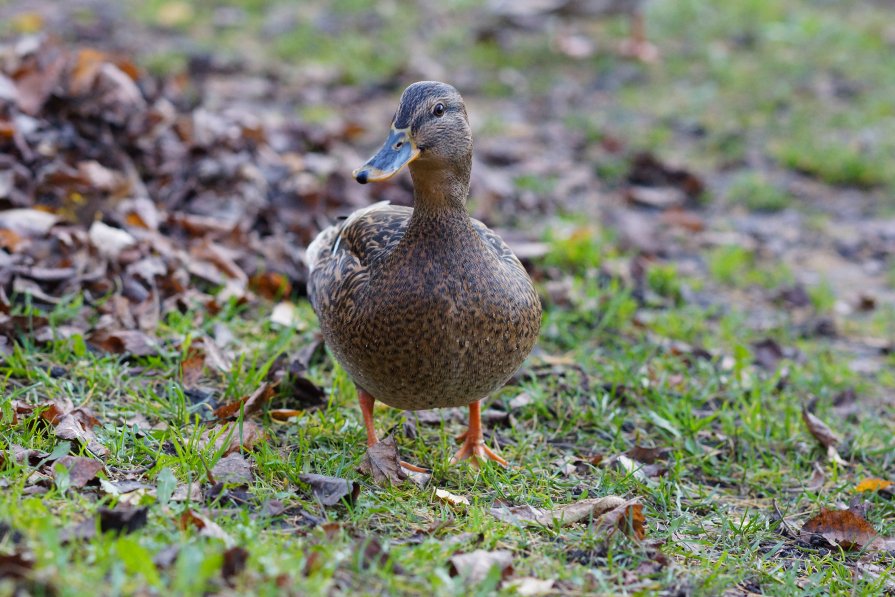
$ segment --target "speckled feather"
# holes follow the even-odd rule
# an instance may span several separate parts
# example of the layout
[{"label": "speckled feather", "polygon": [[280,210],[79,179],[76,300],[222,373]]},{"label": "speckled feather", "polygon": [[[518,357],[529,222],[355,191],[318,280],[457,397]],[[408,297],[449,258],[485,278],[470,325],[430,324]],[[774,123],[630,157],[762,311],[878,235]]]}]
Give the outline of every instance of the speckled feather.
[{"label": "speckled feather", "polygon": [[309,294],[330,348],[357,384],[388,405],[408,410],[467,405],[501,387],[519,366],[536,342],[540,321],[540,302],[522,265],[499,236],[478,221],[468,217],[426,218],[408,231],[412,208],[377,204],[374,209],[321,232],[320,240],[325,244],[317,251],[309,282]]}]

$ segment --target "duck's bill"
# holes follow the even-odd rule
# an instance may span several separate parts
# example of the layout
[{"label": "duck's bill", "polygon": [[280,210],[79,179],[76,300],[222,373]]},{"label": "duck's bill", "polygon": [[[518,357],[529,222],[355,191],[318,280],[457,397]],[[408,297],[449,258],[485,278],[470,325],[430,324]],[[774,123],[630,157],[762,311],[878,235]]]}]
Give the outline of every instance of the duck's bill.
[{"label": "duck's bill", "polygon": [[392,129],[388,138],[380,150],[362,166],[354,171],[353,175],[359,183],[364,184],[368,182],[378,182],[386,180],[398,173],[402,168],[418,157],[420,152],[416,145],[410,138],[406,129]]}]

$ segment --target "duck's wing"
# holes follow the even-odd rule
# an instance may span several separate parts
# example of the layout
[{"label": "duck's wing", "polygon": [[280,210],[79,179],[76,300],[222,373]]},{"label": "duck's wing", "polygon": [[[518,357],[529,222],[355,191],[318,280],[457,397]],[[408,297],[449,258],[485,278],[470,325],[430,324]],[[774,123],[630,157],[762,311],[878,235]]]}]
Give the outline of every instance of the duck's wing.
[{"label": "duck's wing", "polygon": [[393,206],[384,201],[353,212],[348,218],[321,231],[306,251],[306,260],[309,269],[308,296],[319,316],[323,307],[331,303],[337,293],[351,293],[353,288],[366,281],[370,264],[393,249],[403,237],[413,209],[403,206]]},{"label": "duck's wing", "polygon": [[489,249],[493,251],[496,256],[509,265],[521,271],[527,275],[522,264],[509,247],[500,236],[491,230],[483,223],[476,219],[472,219],[473,227]]}]

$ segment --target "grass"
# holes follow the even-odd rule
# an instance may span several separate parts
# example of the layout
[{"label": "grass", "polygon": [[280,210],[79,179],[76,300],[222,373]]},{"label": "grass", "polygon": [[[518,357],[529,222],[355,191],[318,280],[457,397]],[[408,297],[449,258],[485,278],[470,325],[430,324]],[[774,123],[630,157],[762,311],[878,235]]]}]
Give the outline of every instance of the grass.
[{"label": "grass", "polygon": [[[458,551],[510,549],[516,575],[556,580],[555,591],[572,594],[722,593],[733,587],[770,594],[880,594],[895,574],[892,557],[807,546],[785,537],[776,509],[795,527],[820,509],[850,502],[862,477],[894,477],[892,406],[883,400],[895,387],[890,365],[876,376],[859,375],[828,340],[799,334],[800,315],[779,308],[758,327],[751,317],[764,292],[792,283],[793,273],[757,250],[725,245],[698,253],[699,271],[683,273],[674,263],[651,263],[645,272],[646,298],[621,277],[606,275],[612,262],[633,258],[619,248],[611,232],[577,219],[546,234],[552,250],[536,267],[557,273],[569,283],[568,300],[547,299],[540,343],[518,383],[493,395],[488,405],[510,411],[512,423],[491,424],[487,430],[513,468],[447,466],[461,420],[427,424],[391,409],[376,409],[378,432],[394,432],[404,458],[433,468],[431,485],[380,488],[356,471],[366,438],[350,380],[328,355],[312,361],[306,377],[327,390],[326,405],[283,423],[263,413],[255,418],[268,437],[248,453],[255,479],[247,488],[185,502],[170,499],[170,488],[203,481],[222,453],[201,441],[210,407],[183,385],[179,367],[187,349],[168,345],[159,356],[130,359],[92,352],[80,336],[40,346],[27,338],[0,366],[0,555],[27,547],[35,559],[32,593],[103,594],[322,593],[466,595],[508,591],[494,572],[478,585],[450,573],[449,558]],[[596,142],[610,135],[713,171],[733,165],[742,170],[752,152],[834,185],[895,186],[891,103],[895,82],[882,27],[892,13],[880,4],[793,2],[755,0],[733,3],[657,0],[649,6],[649,34],[664,53],[662,69],[625,64],[602,55],[571,65],[540,36],[521,36],[509,52],[495,41],[473,43],[458,25],[441,27],[431,42],[451,76],[508,69],[525,73],[529,95],[547,94],[561,76],[604,77],[613,87],[601,111],[578,110],[565,124]],[[310,343],[317,326],[309,305],[300,300],[298,330],[284,330],[266,322],[272,304],[232,305],[217,315],[194,311],[167,317],[157,333],[187,345],[220,325],[233,332],[239,351],[233,369],[225,374],[206,369],[198,385],[218,404],[236,400],[257,388],[279,354],[293,355]],[[102,477],[109,481],[135,476],[148,486],[142,496],[66,486],[64,473],[41,495],[28,495],[31,468],[8,457],[10,444],[51,452],[61,444],[36,413],[12,427],[11,400],[41,404],[64,397],[94,410],[102,422],[96,435],[110,451]],[[303,66],[315,61],[338,72],[337,82],[362,86],[400,76],[420,16],[409,10],[375,26],[376,35],[339,37],[318,32],[302,14],[293,29],[270,42],[270,56]],[[489,513],[495,502],[548,507],[606,494],[640,498],[645,509],[649,537],[641,543],[585,525],[531,529],[500,522]],[[63,530],[126,500],[149,507],[148,525],[129,535],[100,534],[87,541],[63,541]],[[754,211],[778,211],[792,204],[775,179],[747,163],[728,190],[728,200]],[[638,444],[668,448],[664,474],[642,477],[614,465],[566,467],[573,459],[601,454],[606,462]],[[357,502],[323,508],[299,478],[303,472],[340,476],[361,483]],[[802,424],[801,407],[816,397],[816,413],[842,435],[845,466],[830,463]],[[177,28],[189,28],[202,43],[232,52],[242,38],[210,31],[214,3],[203,2]],[[770,372],[756,366],[754,343],[769,337],[805,356]],[[868,519],[881,536],[895,536],[895,502],[873,494]],[[825,282],[809,289],[811,317],[831,313],[839,291]],[[178,523],[187,508],[207,513],[228,537],[214,537]],[[507,98],[516,92],[508,78],[481,76],[470,84],[481,94]],[[226,581],[220,572],[228,549],[236,544],[249,551],[245,571]],[[864,329],[871,336],[893,338],[893,311],[880,309]],[[355,28],[369,5],[351,0],[335,8],[343,27]],[[521,191],[548,195],[557,181],[523,174],[514,181]],[[623,179],[625,161],[613,155],[594,165],[610,184]],[[862,407],[844,418],[834,406],[837,396],[851,388],[861,397]],[[83,299],[76,296],[49,314],[54,326],[70,320]],[[434,487],[470,498],[470,507],[452,507],[434,498]],[[258,31],[264,18],[261,4],[246,3],[246,32]],[[183,63],[179,54],[154,50],[159,70]],[[617,39],[619,22],[597,22],[592,33]],[[327,108],[300,107],[304,120],[327,120]],[[153,23],[167,2],[152,2],[140,13]],[[879,577],[854,572],[858,561],[880,565]],[[818,464],[826,478],[819,489],[806,489]],[[509,401],[524,391],[533,401],[511,411]],[[172,547],[178,554],[166,566],[154,562]],[[279,500],[286,511],[271,515],[263,506]],[[13,580],[0,578],[0,595],[13,592]],[[694,293],[720,297],[709,304],[690,299]],[[72,453],[90,456],[77,441]]]},{"label": "grass", "polygon": [[[849,567],[859,555],[796,547],[781,534],[773,503],[793,522],[852,497],[854,485],[864,476],[887,477],[892,467],[890,419],[863,415],[837,432],[845,433],[848,467],[823,464],[828,479],[819,491],[802,490],[822,455],[803,425],[799,409],[808,396],[819,397],[817,415],[832,421],[831,400],[843,389],[873,390],[816,340],[798,345],[809,357],[802,363],[789,363],[785,385],[779,372],[762,372],[753,365],[750,344],[762,336],[741,325],[721,326],[711,311],[690,305],[668,306],[648,331],[635,321],[636,304],[622,286],[589,281],[588,266],[578,279],[580,303],[567,309],[547,304],[540,351],[581,367],[554,366],[551,375],[524,378],[520,385],[500,391],[489,403],[504,408],[523,391],[533,402],[512,412],[514,424],[489,429],[514,468],[446,466],[462,423],[451,419],[439,425],[416,424],[416,437],[403,434],[404,413],[383,408],[376,411],[379,431],[395,430],[404,458],[433,467],[432,486],[379,488],[354,470],[363,451],[364,434],[351,383],[327,356],[314,362],[307,376],[329,390],[327,406],[285,424],[260,417],[268,438],[247,456],[254,462],[255,480],[247,489],[249,503],[235,506],[224,498],[186,503],[160,500],[167,474],[181,484],[203,479],[222,453],[201,443],[203,405],[193,404],[177,378],[182,351],[171,350],[157,357],[129,360],[87,352],[78,338],[40,347],[27,342],[3,365],[4,443],[51,451],[58,443],[36,415],[11,428],[8,399],[40,403],[64,397],[93,408],[103,421],[98,439],[110,449],[108,478],[121,478],[122,472],[148,468],[141,478],[153,489],[136,501],[149,507],[149,525],[130,536],[101,535],[87,542],[62,542],[61,530],[124,498],[98,489],[85,492],[56,483],[42,496],[26,496],[28,468],[6,457],[0,475],[8,485],[0,497],[0,520],[20,532],[34,549],[40,579],[67,594],[86,594],[101,583],[110,594],[131,593],[143,588],[189,594],[222,588],[221,563],[230,542],[178,527],[179,514],[187,508],[209,511],[233,542],[250,552],[246,571],[233,580],[237,592],[275,593],[284,585],[299,593],[338,592],[417,594],[421,585],[438,595],[467,593],[464,578],[449,575],[447,561],[456,550],[511,548],[517,575],[554,579],[568,592],[666,591],[675,586],[700,593],[716,593],[737,584],[784,596],[816,585],[830,592],[874,593],[883,581],[853,576]],[[228,376],[206,371],[200,382],[220,403],[239,397],[257,385],[278,353],[293,354],[310,341],[315,324],[307,304],[301,307],[305,332],[284,331],[262,321],[269,304],[250,310],[231,309],[216,317],[194,312],[167,319],[164,332],[172,337],[195,337],[221,323],[233,330],[242,349],[240,362]],[[619,535],[609,539],[593,527],[526,529],[496,521],[488,511],[496,501],[545,507],[609,493],[643,500],[650,534],[643,545]],[[641,479],[613,466],[586,466],[579,472],[565,472],[562,463],[578,457],[617,455],[640,443],[669,449],[664,475]],[[346,477],[362,483],[361,495],[354,505],[322,508],[298,478],[304,471]],[[659,337],[681,339],[731,354],[733,362],[693,360],[660,347]],[[893,502],[873,496],[869,519],[883,536],[895,533]],[[470,498],[471,506],[457,510],[432,498],[434,486]],[[650,278],[657,292],[674,292],[672,269],[658,267]],[[158,568],[151,560],[171,545],[180,551],[170,568]],[[288,508],[288,515],[265,516],[260,505],[275,498]],[[376,538],[385,555],[364,559],[364,542]],[[138,428],[125,422],[138,412],[159,429]],[[486,595],[500,580],[495,576],[474,590]],[[322,528],[307,521],[301,511],[333,524]],[[542,357],[534,356],[527,370],[540,372]],[[658,551],[671,560],[668,565],[655,564]],[[62,367],[64,375],[49,375],[49,366]],[[585,306],[598,306],[595,317],[587,317]],[[882,567],[891,573],[893,561],[882,558]],[[567,247],[557,242],[556,249],[568,259]]]}]

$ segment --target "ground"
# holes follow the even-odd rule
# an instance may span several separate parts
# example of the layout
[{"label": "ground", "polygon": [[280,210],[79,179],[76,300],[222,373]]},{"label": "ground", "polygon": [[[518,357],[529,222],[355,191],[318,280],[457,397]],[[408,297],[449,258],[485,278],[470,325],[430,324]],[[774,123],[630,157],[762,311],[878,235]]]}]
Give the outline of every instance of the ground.
[{"label": "ground", "polygon": [[[895,69],[895,10],[884,2],[653,1],[646,4],[647,31],[661,58],[645,65],[616,52],[629,26],[625,17],[566,18],[534,12],[513,24],[473,2],[423,3],[417,8],[353,0],[330,3],[152,2],[0,3],[0,149],[0,593],[67,594],[331,593],[392,594],[876,594],[895,591],[895,506],[886,484],[895,478],[895,356]],[[351,382],[323,347],[304,288],[303,248],[322,225],[376,199],[410,202],[409,178],[361,188],[349,174],[381,143],[402,88],[419,78],[451,81],[465,96],[477,143],[470,211],[506,236],[530,270],[546,307],[540,342],[518,375],[485,404],[486,439],[512,466],[447,465],[465,421],[462,410],[410,413],[377,407],[378,433],[395,438],[401,458],[433,469],[425,483],[380,484],[357,468],[365,458],[365,433]],[[616,495],[616,519],[597,511],[570,525],[547,515],[535,524],[506,516],[515,506],[547,510]],[[815,519],[825,508],[852,517],[840,528]],[[59,55],[67,70],[53,78],[46,71]]]}]

